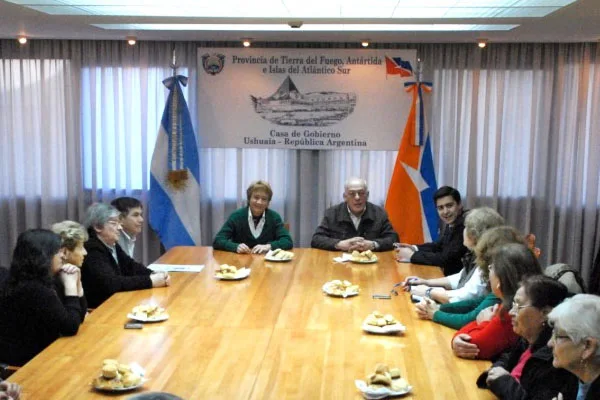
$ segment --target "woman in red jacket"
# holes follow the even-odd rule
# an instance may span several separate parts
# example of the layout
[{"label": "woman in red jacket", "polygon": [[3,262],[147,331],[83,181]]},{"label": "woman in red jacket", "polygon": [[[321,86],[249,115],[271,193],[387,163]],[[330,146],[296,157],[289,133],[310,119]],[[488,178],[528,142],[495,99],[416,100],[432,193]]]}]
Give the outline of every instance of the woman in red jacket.
[{"label": "woman in red jacket", "polygon": [[520,281],[526,276],[541,274],[541,269],[536,257],[524,244],[506,244],[496,249],[492,256],[492,262],[489,266],[489,280],[491,288],[495,295],[502,300],[502,304],[498,309],[496,314],[489,320],[481,322],[474,321],[466,325],[457,332],[452,341],[452,349],[457,356],[467,358],[492,359],[516,343],[518,336],[514,333],[510,317],[508,313]]}]

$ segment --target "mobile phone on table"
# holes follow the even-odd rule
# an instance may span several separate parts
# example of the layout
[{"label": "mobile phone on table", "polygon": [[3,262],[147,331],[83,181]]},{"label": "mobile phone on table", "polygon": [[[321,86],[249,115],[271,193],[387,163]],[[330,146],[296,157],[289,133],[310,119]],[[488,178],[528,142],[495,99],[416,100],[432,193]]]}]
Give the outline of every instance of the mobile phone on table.
[{"label": "mobile phone on table", "polygon": [[373,294],[372,297],[374,299],[382,299],[389,300],[391,299],[391,295],[387,294]]},{"label": "mobile phone on table", "polygon": [[141,329],[143,328],[143,324],[139,323],[128,322],[130,323],[126,323],[124,326],[125,329]]}]

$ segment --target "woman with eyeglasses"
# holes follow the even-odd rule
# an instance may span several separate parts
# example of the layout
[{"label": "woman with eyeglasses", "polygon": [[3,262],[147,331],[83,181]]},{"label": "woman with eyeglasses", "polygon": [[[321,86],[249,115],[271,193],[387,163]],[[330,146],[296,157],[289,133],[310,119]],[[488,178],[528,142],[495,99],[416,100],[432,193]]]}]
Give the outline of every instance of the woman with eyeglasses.
[{"label": "woman with eyeglasses", "polygon": [[526,276],[541,274],[541,269],[536,257],[524,244],[511,243],[503,245],[493,250],[491,262],[488,268],[490,288],[496,296],[502,300],[502,304],[491,318],[483,321],[474,321],[466,325],[457,332],[452,341],[452,348],[456,356],[465,358],[493,359],[516,343],[518,336],[513,330],[509,313],[516,292],[520,281]]},{"label": "woman with eyeglasses", "polygon": [[503,354],[491,367],[478,378],[477,385],[481,388],[487,388],[495,394],[499,399],[551,399],[559,394],[561,389],[567,387],[570,394],[576,384],[576,378],[563,369],[558,369],[553,366],[552,350],[547,344],[553,332],[548,322],[548,316],[552,309],[563,301],[568,296],[568,290],[562,283],[543,275],[536,275],[525,278],[520,285],[514,297],[510,314],[514,331],[519,337],[518,342]]},{"label": "woman with eyeglasses", "polygon": [[[82,309],[78,292],[79,275],[63,268],[63,254],[60,237],[51,231],[43,229],[31,229],[20,234],[14,250],[7,282],[0,295],[0,362],[18,366],[22,366],[61,336],[71,336],[76,334],[85,316],[86,310]],[[58,294],[53,283],[54,278],[61,281],[63,293]],[[63,302],[58,296],[64,297]]]},{"label": "woman with eyeglasses", "polygon": [[564,399],[571,397],[580,400],[593,400],[600,399],[600,296],[585,294],[578,294],[555,307],[548,316],[549,323],[553,328],[553,333],[547,345],[552,349],[554,367],[567,369],[579,379],[577,388],[566,387],[561,390]]},{"label": "woman with eyeglasses", "polygon": [[99,203],[94,203],[87,209],[83,226],[87,227],[89,238],[84,246],[87,253],[82,266],[82,282],[89,307],[95,308],[101,304],[113,294],[118,292],[145,289],[168,286],[171,280],[167,273],[156,273],[129,257],[118,243],[121,228],[119,220],[120,212],[115,208],[107,204]]},{"label": "woman with eyeglasses", "polygon": [[435,322],[456,329],[460,329],[467,324],[476,320],[480,323],[490,320],[497,311],[501,300],[489,289],[488,266],[491,262],[493,250],[501,245],[511,243],[524,243],[524,239],[517,230],[509,226],[499,226],[487,230],[482,234],[474,248],[474,266],[476,270],[475,276],[486,289],[487,294],[465,300],[438,305],[430,301],[425,301],[417,304],[416,308],[418,316],[423,319],[431,319]]}]

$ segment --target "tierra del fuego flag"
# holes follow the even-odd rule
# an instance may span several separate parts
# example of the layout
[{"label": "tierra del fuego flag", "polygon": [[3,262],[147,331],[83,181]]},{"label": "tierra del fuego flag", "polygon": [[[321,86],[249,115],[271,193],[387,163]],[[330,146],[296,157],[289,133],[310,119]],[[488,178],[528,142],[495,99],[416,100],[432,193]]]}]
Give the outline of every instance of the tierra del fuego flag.
[{"label": "tierra del fuego flag", "polygon": [[151,164],[149,203],[149,223],[157,232],[165,248],[169,249],[174,246],[186,245],[191,246],[200,245],[200,187],[198,147],[189,112],[180,84],[187,85],[187,77],[177,75],[164,80],[163,84],[170,90],[162,117]]},{"label": "tierra del fuego flag", "polygon": [[388,213],[390,221],[398,234],[401,242],[412,244],[419,244],[437,239],[438,214],[433,199],[433,195],[437,189],[430,139],[426,125],[423,102],[423,92],[430,92],[432,85],[426,82],[405,82],[405,90],[413,96],[411,107],[399,148],[385,204],[385,208]]},{"label": "tierra del fuego flag", "polygon": [[398,57],[391,57],[385,56],[386,66],[386,75],[399,75],[402,77],[408,77],[412,76],[413,72],[412,67],[409,61],[405,61]]}]

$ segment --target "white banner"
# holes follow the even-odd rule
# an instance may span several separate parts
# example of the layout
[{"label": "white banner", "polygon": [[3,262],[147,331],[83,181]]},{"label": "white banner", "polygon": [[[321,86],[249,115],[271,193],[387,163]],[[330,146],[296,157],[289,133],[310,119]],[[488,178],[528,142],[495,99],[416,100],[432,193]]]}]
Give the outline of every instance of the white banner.
[{"label": "white banner", "polygon": [[415,81],[410,69],[416,69],[416,50],[268,49],[216,48],[199,48],[198,96],[199,138],[201,147],[239,148],[243,147],[313,149],[397,150],[404,128],[412,99],[404,90],[404,82]]}]

